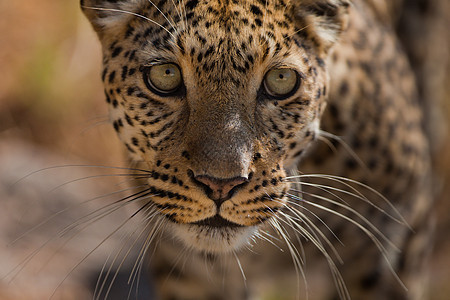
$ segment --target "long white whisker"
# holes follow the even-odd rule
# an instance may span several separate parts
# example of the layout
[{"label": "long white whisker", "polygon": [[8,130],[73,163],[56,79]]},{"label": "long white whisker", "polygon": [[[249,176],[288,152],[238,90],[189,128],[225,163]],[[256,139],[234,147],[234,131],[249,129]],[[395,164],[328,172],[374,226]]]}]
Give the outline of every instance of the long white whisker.
[{"label": "long white whisker", "polygon": [[170,35],[171,35],[174,40],[176,40],[176,37],[166,28],[157,22],[149,18],[144,16],[137,13],[132,12],[118,9],[109,8],[91,7],[85,6],[81,6],[82,8],[87,9],[103,11],[117,12],[132,15],[141,18],[150,22],[158,26],[164,30]]},{"label": "long white whisker", "polygon": [[[343,262],[335,247],[313,221],[312,221],[303,213],[299,210],[294,207],[287,205],[287,209],[292,212],[295,216],[291,216],[285,213],[285,217],[290,219],[292,221],[299,221],[305,224],[314,236],[316,241],[320,241],[319,236],[323,239],[333,252],[335,256],[339,261],[342,265]],[[342,243],[327,224],[315,214],[313,212],[302,206],[298,205],[301,208],[309,212],[325,226],[338,241],[342,244]],[[288,200],[288,204],[297,204],[297,203],[289,201]],[[294,222],[297,227],[303,227],[298,224]],[[326,251],[324,246],[321,247]],[[328,256],[328,251],[327,254]]]},{"label": "long white whisker", "polygon": [[[308,178],[318,178],[331,180],[341,184],[348,187],[353,191],[358,194],[364,199],[367,199],[369,205],[371,202],[362,194],[356,189],[348,183],[351,183],[364,188],[370,192],[374,194],[381,199],[396,213],[398,217],[401,221],[400,223],[406,226],[411,230],[413,230],[395,206],[385,197],[380,193],[374,189],[369,186],[355,180],[339,176],[334,175],[318,174],[301,174],[303,175],[285,177],[285,179]],[[388,216],[390,215],[381,209],[381,213],[382,212]],[[392,217],[394,221],[400,222],[399,220],[393,217]]]},{"label": "long white whisker", "polygon": [[[294,211],[299,212],[295,207],[292,207],[292,205],[297,206],[303,210],[307,211],[309,213],[317,219],[333,236],[341,245],[343,245],[342,241],[336,235],[333,231],[325,222],[325,221],[312,211],[309,209],[303,206],[302,206],[295,202],[290,199],[287,201],[289,209],[290,209],[296,210]],[[296,196],[288,193],[287,195],[291,197],[295,197],[295,199],[299,199]]]},{"label": "long white whisker", "polygon": [[317,138],[318,140],[323,142],[324,143],[330,148],[333,153],[336,153],[337,151],[336,147],[326,138],[324,136],[320,136],[320,134]]},{"label": "long white whisker", "polygon": [[[132,284],[134,281],[137,273],[138,275],[140,268],[144,258],[144,256],[155,237],[158,231],[160,231],[160,230],[164,223],[163,224],[163,220],[161,217],[155,224],[152,229],[147,236],[146,240],[145,240],[141,249],[138,255],[138,257],[133,267],[129,277],[128,282],[132,281]],[[147,222],[150,224],[152,219],[156,216],[157,216],[157,212],[154,213],[143,220],[143,222]]]},{"label": "long white whisker", "polygon": [[125,191],[137,188],[143,187],[145,185],[140,185],[142,186],[138,186],[120,190],[103,195],[99,196],[83,201],[84,202],[74,204],[55,213],[54,213],[46,218],[36,225],[26,231],[20,235],[7,245],[11,246],[15,244],[15,243],[36,230],[47,224],[58,216],[68,211],[76,208],[86,204],[93,201],[110,196],[112,195],[121,193]]},{"label": "long white whisker", "polygon": [[144,179],[149,177],[149,175],[145,175],[127,174],[103,174],[99,175],[95,175],[83,177],[68,181],[55,187],[48,192],[53,192],[62,187],[73,183],[87,180],[92,179],[104,178],[113,177],[130,177],[134,179]]},{"label": "long white whisker", "polygon": [[117,227],[109,234],[97,245],[88,253],[66,274],[62,280],[55,289],[50,298],[51,299],[59,288],[65,281],[74,271],[77,268],[93,253],[99,248],[111,237],[121,229],[133,218],[148,205],[152,203],[148,202],[145,204],[134,213]]},{"label": "long white whisker", "polygon": [[247,288],[247,279],[245,274],[241,263],[239,258],[234,250],[232,252],[235,258],[239,268],[241,272],[241,274],[243,278],[245,288]]},{"label": "long white whisker", "polygon": [[[122,243],[122,247],[117,251],[104,277],[103,282],[100,287],[100,275],[93,295],[99,295],[94,299],[99,299],[103,290],[107,280],[111,272],[113,267],[119,256],[123,251],[125,247],[131,239],[136,233],[140,227],[139,225],[131,234],[126,234],[128,235],[127,242]],[[145,231],[147,227],[144,227],[133,241],[124,255],[111,281],[110,286],[105,296],[105,300],[107,298],[111,287],[114,282],[121,267],[133,248],[140,238]],[[153,208],[153,204],[150,204],[143,212],[144,214]],[[103,274],[103,267],[101,274]],[[107,263],[109,259],[104,263]]]},{"label": "long white whisker", "polygon": [[150,3],[155,7],[158,11],[166,20],[170,25],[174,31],[175,32],[177,32],[177,30],[174,25],[173,21],[172,19],[172,23],[165,14],[159,9],[157,5],[156,5],[150,0],[146,0]]},{"label": "long white whisker", "polygon": [[[132,249],[139,239],[145,232],[149,226],[150,226],[151,222],[147,222],[147,223],[141,230],[139,234],[133,243],[129,248],[129,249],[122,259],[118,266],[118,267],[110,283],[105,295],[105,299],[107,299],[110,293],[113,286],[113,284],[118,274],[126,259],[130,253]],[[146,208],[142,213],[145,214],[149,212],[150,210],[154,208],[154,204],[152,204]],[[135,232],[139,228],[141,228],[141,226],[137,226]],[[130,291],[128,292],[131,292],[132,288],[133,285],[130,286]],[[155,217],[156,213],[152,215]],[[130,285],[130,283],[128,280],[128,285]],[[135,287],[138,288],[138,285]],[[130,275],[131,277],[131,272]]]},{"label": "long white whisker", "polygon": [[[364,226],[343,214],[337,212],[333,210],[313,202],[307,200],[303,200],[303,203],[305,203],[325,211],[329,212],[346,220],[353,224],[363,231],[372,241],[377,247],[381,253],[387,264],[391,272],[396,279],[403,288],[407,290],[404,284],[398,276],[389,260],[388,256],[388,252],[384,246],[376,236],[370,231],[366,228]],[[394,250],[400,251],[395,245],[372,224],[369,221],[368,224],[371,229],[376,228],[374,229]]]},{"label": "long white whisker", "polygon": [[[284,240],[286,245],[288,248],[291,255],[296,273],[297,279],[301,278],[300,277],[300,273],[305,285],[305,291],[306,299],[308,299],[308,285],[306,280],[306,276],[303,269],[302,264],[303,266],[303,261],[302,261],[299,253],[292,242],[287,234],[283,229],[283,228],[279,223],[280,217],[274,217],[268,222],[272,227],[280,236]],[[298,286],[298,295],[300,295],[300,286]]]},{"label": "long white whisker", "polygon": [[[30,173],[22,177],[13,183],[11,186],[12,187],[18,184],[22,181],[36,174],[51,170],[67,168],[93,168],[106,169],[119,170],[136,171],[144,173],[142,175],[146,174],[150,174],[153,172],[146,170],[134,168],[118,167],[96,165],[70,164],[68,165],[61,165],[48,167],[37,170]],[[140,174],[136,174],[134,175],[138,175]]]},{"label": "long white whisker", "polygon": [[[135,262],[139,262],[131,283],[132,287],[134,284],[136,280],[136,288],[138,288],[142,272],[142,270],[144,263],[145,255],[143,254],[148,253],[148,251],[152,243],[155,239],[159,242],[160,240],[156,239],[157,233],[158,234],[162,234],[163,230],[163,226],[167,223],[164,223],[168,221],[163,218],[160,218],[157,223],[152,230],[148,235],[148,237],[142,248],[140,257]],[[157,244],[154,249],[156,250]],[[138,292],[138,289],[136,289],[136,292]],[[131,275],[130,273],[130,277],[131,279]]]},{"label": "long white whisker", "polygon": [[[129,203],[132,202],[128,201],[122,204],[120,200],[115,203],[115,206],[105,211],[101,211],[110,206],[111,205],[107,205],[95,211],[97,215],[90,213],[78,219],[75,226],[70,225],[65,227],[52,237],[28,255],[13,269],[4,277],[9,277],[11,274],[16,273],[10,278],[11,282],[41,250],[45,247],[51,242],[57,239],[62,237],[75,228],[83,224],[87,223],[80,231],[80,232],[86,228],[91,224],[112,213]],[[64,244],[65,244],[76,236],[74,233]],[[87,217],[87,216],[91,216],[86,220],[81,222],[79,221],[83,219]]]},{"label": "long white whisker", "polygon": [[358,162],[358,164],[366,170],[368,170],[367,166],[365,164],[360,158],[346,142],[341,138],[340,137],[325,131],[321,130],[319,130],[319,135],[327,138],[331,138],[339,142],[344,148],[352,157],[354,159]]},{"label": "long white whisker", "polygon": [[[327,202],[340,207],[352,213],[358,217],[372,230],[376,233],[386,242],[393,248],[400,251],[382,232],[365,217],[360,213],[354,209],[348,206],[341,203],[319,195],[303,192],[302,193],[310,196]],[[370,232],[370,236],[373,236],[381,245],[381,242],[376,238],[374,234],[361,224],[343,214],[331,209],[313,202],[309,201],[305,199],[302,199],[303,203],[307,203],[311,205],[314,204],[314,206],[318,205],[322,210],[331,211],[335,215],[339,216],[347,220],[351,220],[351,223],[355,224],[365,232]],[[292,197],[296,197],[295,195],[291,195]]]},{"label": "long white whisker", "polygon": [[[326,249],[325,248],[317,235],[317,233],[323,238],[332,250],[340,263],[344,263],[343,262],[333,245],[331,243],[315,224],[305,215],[301,213],[302,217],[300,220],[304,224],[311,230],[311,234],[308,233],[309,239],[319,250],[324,256],[327,262],[333,277],[334,282],[339,294],[341,299],[350,299],[345,283],[336,265]],[[296,228],[305,232],[309,232],[294,221],[290,215],[284,214],[285,218],[290,220],[290,224],[294,224]]]},{"label": "long white whisker", "polygon": [[[376,205],[366,197],[360,194],[355,194],[346,190],[340,189],[335,187],[324,185],[305,182],[301,182],[302,185],[313,187],[318,189],[333,196],[337,199],[341,201],[343,203],[348,206],[350,206],[343,198],[332,192],[330,190],[342,193],[363,201],[376,209],[394,221],[400,224],[403,224],[402,221],[396,218],[378,206]],[[303,190],[291,189],[293,191],[299,193],[304,193],[304,191]]]},{"label": "long white whisker", "polygon": [[[297,235],[299,234],[306,239],[306,238],[301,231],[294,230],[296,236],[299,243],[301,255],[299,256],[301,259],[302,261],[305,257],[305,253],[304,250],[303,245],[299,236]],[[282,206],[286,206],[285,205],[280,199],[275,199],[272,197],[266,192],[266,194],[272,201],[281,204]],[[291,220],[289,219],[285,219],[289,222],[291,222]],[[268,206],[264,204],[267,208]],[[287,207],[288,209],[290,208],[288,207]],[[292,225],[291,228],[293,228]],[[281,211],[280,213],[282,213]],[[303,261],[302,262],[303,264]]]},{"label": "long white whisker", "polygon": [[265,231],[259,230],[255,235],[255,237],[260,238],[266,241],[274,246],[279,250],[282,252],[284,252],[284,250],[275,243],[272,239],[275,239],[279,241],[279,239],[273,236],[267,232]]},{"label": "long white whisker", "polygon": [[[182,15],[181,14],[180,10],[177,4],[175,4],[174,0],[171,0],[172,3],[177,13],[179,18],[180,18],[180,21],[184,20],[183,19]],[[185,27],[184,30],[186,29]]]},{"label": "long white whisker", "polygon": [[181,6],[183,10],[184,14],[185,29],[187,32],[188,27],[187,20],[186,8],[184,0],[181,0]]},{"label": "long white whisker", "polygon": [[82,224],[97,217],[102,215],[104,213],[103,210],[108,209],[113,212],[122,207],[122,203],[126,204],[136,202],[134,201],[150,198],[154,196],[148,189],[137,193],[130,196],[125,197],[112,203],[108,204],[89,213],[84,216],[79,218],[74,222],[70,225],[62,229],[59,234],[61,236],[67,232],[72,230]]}]

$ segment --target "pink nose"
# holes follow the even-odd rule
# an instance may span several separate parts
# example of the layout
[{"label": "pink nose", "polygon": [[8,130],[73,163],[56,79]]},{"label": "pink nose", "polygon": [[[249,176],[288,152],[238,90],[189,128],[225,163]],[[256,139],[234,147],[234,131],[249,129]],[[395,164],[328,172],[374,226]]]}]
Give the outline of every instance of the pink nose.
[{"label": "pink nose", "polygon": [[223,202],[231,197],[233,193],[233,189],[247,182],[247,178],[243,177],[237,177],[226,179],[221,179],[212,177],[205,175],[198,175],[200,176],[195,176],[195,180],[202,184],[209,198],[213,199],[219,206]]}]

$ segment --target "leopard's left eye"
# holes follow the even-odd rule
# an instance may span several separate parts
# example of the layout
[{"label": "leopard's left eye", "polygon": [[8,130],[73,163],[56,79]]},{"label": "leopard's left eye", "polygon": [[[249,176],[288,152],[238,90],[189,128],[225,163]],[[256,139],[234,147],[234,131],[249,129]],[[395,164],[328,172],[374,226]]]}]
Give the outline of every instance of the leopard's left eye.
[{"label": "leopard's left eye", "polygon": [[295,70],[287,68],[275,68],[266,73],[264,80],[264,87],[267,93],[277,99],[281,100],[293,95],[297,90],[299,86],[300,82],[300,76]]},{"label": "leopard's left eye", "polygon": [[144,72],[144,79],[145,83],[150,90],[155,93],[161,96],[169,96],[174,94],[179,90],[183,83],[180,68],[176,64],[170,63],[165,63],[167,64],[154,65],[145,69]]}]

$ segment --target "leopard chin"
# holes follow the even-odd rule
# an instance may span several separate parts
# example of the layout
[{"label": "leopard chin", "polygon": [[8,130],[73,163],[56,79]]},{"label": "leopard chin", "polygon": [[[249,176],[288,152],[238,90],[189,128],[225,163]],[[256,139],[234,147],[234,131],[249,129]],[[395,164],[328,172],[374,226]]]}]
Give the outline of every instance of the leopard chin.
[{"label": "leopard chin", "polygon": [[188,224],[181,224],[170,222],[169,228],[173,235],[175,237],[179,240],[188,248],[195,251],[211,254],[225,254],[234,252],[246,246],[251,246],[252,237],[257,233],[259,226],[243,226],[232,223],[220,217],[216,216],[199,222]]}]

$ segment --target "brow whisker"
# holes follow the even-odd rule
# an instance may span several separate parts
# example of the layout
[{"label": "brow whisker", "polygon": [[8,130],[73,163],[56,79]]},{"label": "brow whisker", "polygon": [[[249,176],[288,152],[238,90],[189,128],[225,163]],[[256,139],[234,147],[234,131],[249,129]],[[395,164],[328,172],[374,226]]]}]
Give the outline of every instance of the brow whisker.
[{"label": "brow whisker", "polygon": [[108,8],[94,7],[85,6],[81,6],[82,8],[87,9],[103,11],[106,11],[115,12],[127,14],[135,16],[139,18],[141,18],[150,22],[158,26],[164,30],[175,40],[176,40],[176,37],[166,28],[157,22],[147,17],[137,13],[132,12],[119,9]]}]

